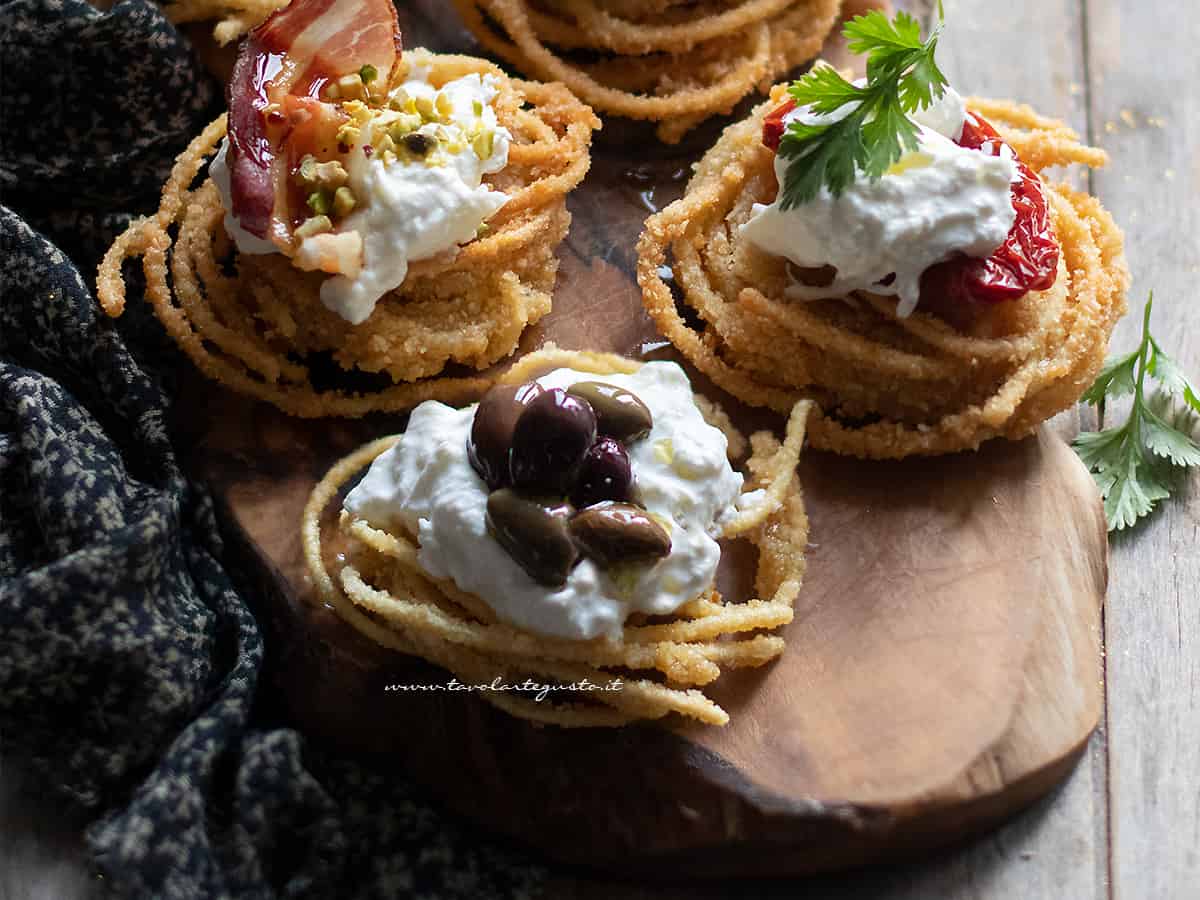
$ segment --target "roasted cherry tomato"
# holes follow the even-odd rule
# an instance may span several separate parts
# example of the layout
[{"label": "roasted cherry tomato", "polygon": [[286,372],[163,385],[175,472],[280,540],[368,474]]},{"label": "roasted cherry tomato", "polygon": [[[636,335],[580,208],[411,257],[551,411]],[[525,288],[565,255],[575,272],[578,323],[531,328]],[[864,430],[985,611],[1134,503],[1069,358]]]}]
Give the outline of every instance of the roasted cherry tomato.
[{"label": "roasted cherry tomato", "polygon": [[[1044,189],[1038,176],[1022,162],[988,122],[977,114],[969,112],[958,145],[997,157],[1007,149],[1017,165],[1020,178],[1012,187],[1012,203],[1017,216],[1005,241],[991,256],[981,259],[961,255],[930,267],[922,275],[920,304],[928,311],[947,313],[960,304],[1000,302],[1017,299],[1032,290],[1047,290],[1056,279],[1060,250],[1050,219]],[[762,143],[777,152],[784,130],[783,120],[796,106],[795,100],[789,100],[771,112],[764,121]]]},{"label": "roasted cherry tomato", "polygon": [[778,150],[785,129],[783,120],[797,105],[795,99],[790,99],[768,114],[764,121],[762,143],[774,152]]},{"label": "roasted cherry tomato", "polygon": [[[960,256],[932,266],[923,274],[921,282],[921,303],[925,305],[927,297],[934,303],[978,302],[991,303],[1017,299],[1032,290],[1047,290],[1056,280],[1060,249],[1050,219],[1044,190],[1039,177],[1013,154],[1021,179],[1012,186],[1012,202],[1017,216],[1005,241],[991,256],[982,259]],[[1007,146],[990,124],[977,114],[969,113],[958,145],[999,157]]]}]

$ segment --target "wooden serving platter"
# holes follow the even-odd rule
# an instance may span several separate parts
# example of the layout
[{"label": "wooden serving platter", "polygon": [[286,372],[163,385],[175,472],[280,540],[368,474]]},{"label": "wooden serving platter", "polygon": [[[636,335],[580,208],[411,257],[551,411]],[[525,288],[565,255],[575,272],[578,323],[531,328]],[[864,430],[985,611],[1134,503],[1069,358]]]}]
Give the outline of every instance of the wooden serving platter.
[{"label": "wooden serving platter", "polygon": [[[725,728],[666,723],[607,730],[565,730],[517,721],[468,694],[385,691],[387,684],[446,681],[445,673],[372,645],[316,601],[301,556],[298,519],[311,487],[335,460],[366,440],[403,429],[404,417],[377,416],[358,421],[297,421],[194,377],[179,401],[196,468],[208,479],[257,592],[268,644],[268,695],[300,729],[340,746],[380,754],[381,765],[410,773],[462,814],[554,858],[629,872],[698,876],[799,874],[890,858],[964,839],[1026,806],[1066,776],[1097,723],[1101,708],[1100,619],[1108,569],[1105,523],[1093,482],[1065,443],[1049,428],[1020,443],[992,442],[976,453],[894,463],[865,462],[807,451],[800,469],[812,524],[808,572],[782,658],[765,669],[729,672],[710,691],[732,716]],[[587,181],[569,200],[575,218],[562,258],[554,312],[523,338],[523,353],[551,340],[564,347],[670,357],[644,313],[632,274],[636,239],[646,214],[679,195],[688,170],[724,123],[714,123],[675,149],[653,143],[650,130],[607,123]],[[446,20],[422,19],[418,2],[401,24],[434,50],[473,50],[468,37]],[[747,554],[733,551],[722,560],[722,585],[731,597],[746,589]],[[729,403],[736,422],[748,428],[780,423]],[[698,390],[728,400],[700,377]]]}]

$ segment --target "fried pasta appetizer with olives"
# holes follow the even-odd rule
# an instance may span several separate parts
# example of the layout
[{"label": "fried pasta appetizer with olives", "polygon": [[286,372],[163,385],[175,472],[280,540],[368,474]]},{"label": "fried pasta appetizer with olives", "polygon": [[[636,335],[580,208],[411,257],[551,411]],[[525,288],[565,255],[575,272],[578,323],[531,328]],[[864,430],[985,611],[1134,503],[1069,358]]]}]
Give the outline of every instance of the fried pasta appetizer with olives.
[{"label": "fried pasta appetizer with olives", "polygon": [[840,14],[841,0],[719,0],[715,3],[681,0],[454,0],[455,7],[483,46],[531,77],[560,81],[599,112],[658,123],[658,136],[666,143],[677,143],[687,131],[714,115],[729,113],[744,96],[767,90],[778,77],[817,55]]},{"label": "fried pasta appetizer with olives", "polygon": [[177,160],[156,214],[136,222],[113,244],[100,266],[97,294],[106,313],[120,316],[125,302],[124,260],[142,255],[148,299],[170,335],[204,373],[227,386],[301,416],[344,415],[407,408],[429,397],[467,397],[487,383],[477,376],[431,379],[451,364],[481,370],[513,352],[524,329],[548,313],[557,272],[556,248],[569,230],[566,196],[586,175],[595,115],[560,85],[515,81],[485,60],[400,48],[395,9],[388,0],[329,5],[313,0],[296,0],[253,31],[242,45],[229,87],[229,112],[208,126]]},{"label": "fried pasta appetizer with olives", "polygon": [[[748,403],[787,412],[802,397],[821,407],[808,428],[813,446],[862,457],[890,458],[964,451],[994,437],[1019,439],[1077,400],[1099,371],[1113,326],[1123,313],[1128,280],[1121,232],[1095,198],[1043,178],[1043,169],[1073,163],[1103,165],[1103,152],[1081,145],[1068,127],[1012,103],[962,98],[946,85],[932,58],[937,34],[923,42],[915,22],[901,15],[894,24],[875,13],[869,29],[846,26],[852,45],[871,52],[870,78],[851,84],[829,67],[819,66],[789,89],[782,86],[745,121],[731,126],[697,166],[683,198],[647,220],[639,245],[639,277],[647,308],[665,336],[718,385]],[[891,27],[890,40],[872,48],[869,38]],[[911,55],[898,62],[887,62],[898,45]]]},{"label": "fried pasta appetizer with olives", "polygon": [[[769,431],[742,438],[719,409],[693,393],[683,369],[671,362],[637,363],[621,357],[547,349],[522,358],[474,405],[456,409],[431,400],[415,409],[404,433],[369,443],[335,465],[316,487],[303,514],[304,554],[319,596],[365,636],[386,647],[432,661],[469,685],[533,683],[547,687],[541,696],[486,689],[479,696],[520,718],[566,726],[610,726],[675,714],[723,726],[729,715],[701,691],[726,669],[761,666],[783,653],[784,640],[772,632],[791,621],[804,570],[808,528],[797,470],[810,403],[795,404],[782,444]],[[715,585],[721,543],[746,538],[757,548],[756,599],[726,600]],[[344,498],[337,527],[322,513],[365,468],[366,472]],[[747,452],[744,477],[729,462]]]}]

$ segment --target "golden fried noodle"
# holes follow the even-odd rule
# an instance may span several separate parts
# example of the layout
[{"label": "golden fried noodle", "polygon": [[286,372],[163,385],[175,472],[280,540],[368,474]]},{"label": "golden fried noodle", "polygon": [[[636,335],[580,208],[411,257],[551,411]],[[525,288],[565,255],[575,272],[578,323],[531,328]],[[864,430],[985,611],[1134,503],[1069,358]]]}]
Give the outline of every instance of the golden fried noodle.
[{"label": "golden fried noodle", "polygon": [[[647,220],[639,245],[638,277],[648,311],[664,335],[717,384],[745,402],[786,412],[801,398],[813,399],[821,408],[809,426],[813,446],[859,457],[884,458],[939,454],[974,448],[992,437],[1022,438],[1047,418],[1075,403],[1099,371],[1113,326],[1125,310],[1124,296],[1129,281],[1120,229],[1095,199],[1064,184],[1046,184],[1048,203],[1062,253],[1058,280],[1051,289],[990,307],[964,332],[919,308],[908,318],[896,317],[896,298],[857,294],[850,298],[807,301],[784,299],[789,279],[786,260],[761,252],[738,235],[755,202],[769,202],[777,192],[772,153],[761,143],[763,117],[783,98],[780,89],[747,120],[730,127],[699,164],[683,198]],[[1073,163],[1103,165],[1103,152],[1080,145],[1070,128],[1012,103],[970,99],[967,106],[989,119],[1032,170]],[[682,305],[691,309],[686,320],[662,271],[669,264]]]},{"label": "golden fried noodle", "polygon": [[[127,257],[142,255],[149,301],[169,333],[205,374],[238,391],[264,400],[295,416],[359,416],[371,411],[406,409],[426,399],[462,400],[486,384],[479,376],[427,380],[452,362],[481,369],[512,353],[524,328],[549,312],[557,270],[556,247],[566,236],[570,220],[564,198],[588,172],[591,132],[600,126],[594,115],[562,86],[512,80],[490,63],[469,57],[429,54],[431,84],[439,86],[470,73],[494,74],[501,83],[495,106],[500,123],[514,135],[507,167],[483,180],[510,198],[488,221],[486,233],[455,251],[411,264],[402,287],[382,297],[370,319],[355,327],[324,306],[318,297],[323,274],[300,271],[283,255],[238,255],[225,231],[220,196],[210,177],[192,185],[226,133],[225,115],[210,124],[177,159],[156,215],[134,222],[107,252],[99,268],[98,297],[105,311],[114,318],[123,312],[126,288],[121,265]],[[394,384],[369,394],[315,390],[304,356],[328,352],[343,369],[386,374]]]},{"label": "golden fried noodle", "polygon": [[[676,713],[712,724],[725,725],[729,715],[698,688],[713,682],[725,668],[761,666],[783,653],[783,638],[766,633],[790,622],[804,572],[808,525],[796,470],[811,404],[803,400],[793,409],[782,445],[769,431],[752,435],[745,490],[765,488],[765,498],[726,526],[723,538],[748,537],[759,553],[755,590],[762,599],[727,603],[714,587],[686,604],[667,621],[635,615],[626,624],[620,639],[568,640],[543,637],[506,625],[478,598],[425,574],[417,562],[418,547],[413,535],[385,533],[342,511],[339,530],[351,549],[341,556],[322,545],[321,513],[347,483],[398,440],[395,435],[368,444],[336,464],[316,486],[303,512],[302,531],[305,557],[319,596],[360,632],[381,645],[430,660],[469,684],[503,682],[567,685],[585,680],[603,686],[620,677],[623,689],[611,691],[554,692],[540,702],[527,695],[485,690],[478,695],[519,718],[568,726],[609,726]],[[499,380],[514,385],[559,366],[601,374],[636,371],[638,364],[617,356],[550,349],[526,356]],[[715,427],[730,428],[726,417],[711,416]],[[729,447],[746,447],[741,435],[734,435]]]},{"label": "golden fried noodle", "polygon": [[213,34],[218,43],[224,46],[240,37],[261,23],[273,13],[287,5],[290,0],[168,0],[164,10],[168,19],[175,24],[217,20]]},{"label": "golden fried noodle", "polygon": [[842,0],[518,0],[454,0],[455,7],[482,45],[530,76],[564,82],[575,94],[602,113],[658,122],[659,138],[674,144],[689,130],[713,115],[730,113],[737,102],[755,91],[765,92],[776,78],[817,55],[837,21]]}]

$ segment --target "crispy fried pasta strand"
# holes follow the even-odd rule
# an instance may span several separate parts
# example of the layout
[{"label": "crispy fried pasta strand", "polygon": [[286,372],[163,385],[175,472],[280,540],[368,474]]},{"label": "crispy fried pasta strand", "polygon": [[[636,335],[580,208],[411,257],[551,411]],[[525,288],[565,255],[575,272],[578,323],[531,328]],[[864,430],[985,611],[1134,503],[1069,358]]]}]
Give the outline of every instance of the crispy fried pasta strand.
[{"label": "crispy fried pasta strand", "polygon": [[[741,0],[737,2],[635,3],[598,0],[565,0],[553,3],[524,0],[453,0],[462,18],[483,46],[530,76],[564,82],[575,94],[602,113],[658,122],[659,138],[674,144],[689,130],[711,116],[730,112],[736,103],[756,90],[765,91],[772,81],[817,54],[838,19],[842,0]],[[581,50],[586,62],[570,56]]]},{"label": "crispy fried pasta strand", "polygon": [[[785,298],[788,278],[785,262],[739,240],[739,226],[749,219],[754,202],[770,202],[776,190],[772,154],[760,142],[763,117],[781,97],[777,87],[775,98],[759,107],[746,121],[732,125],[698,165],[683,198],[648,219],[639,243],[638,275],[647,309],[661,331],[693,364],[739,400],[787,413],[802,398],[818,403],[807,429],[813,446],[859,457],[884,458],[939,454],[974,448],[992,437],[1015,439],[1028,435],[1045,419],[1075,403],[1100,369],[1112,328],[1123,313],[1129,278],[1120,230],[1096,200],[1063,184],[1046,184],[1049,212],[1062,249],[1058,280],[1049,290],[988,308],[965,332],[920,309],[906,320],[895,316],[896,298],[862,294],[846,299],[802,301]],[[1103,164],[1104,153],[1082,145],[1068,127],[1011,103],[970,99],[968,105],[987,117],[1033,169],[1073,163]],[[684,321],[679,302],[695,312],[697,325]],[[674,284],[662,276],[669,265]]]},{"label": "crispy fried pasta strand", "polygon": [[[493,691],[482,692],[483,698],[518,717],[565,726],[608,726],[677,714],[717,726],[728,722],[728,713],[698,690],[716,680],[724,669],[761,666],[778,657],[785,647],[781,636],[764,633],[790,623],[803,574],[808,525],[796,470],[811,404],[804,400],[793,409],[783,444],[767,431],[752,436],[746,489],[764,489],[759,500],[725,527],[726,538],[745,536],[759,548],[760,559],[755,586],[765,599],[725,602],[713,587],[681,608],[669,622],[626,624],[621,637],[574,641],[535,635],[499,621],[479,598],[462,592],[451,582],[434,579],[421,570],[415,536],[386,532],[342,511],[338,528],[351,549],[331,573],[328,563],[335,558],[322,537],[322,515],[347,484],[399,438],[392,435],[365,445],[334,465],[315,487],[304,510],[301,528],[304,553],[319,598],[333,606],[345,621],[379,644],[427,659],[469,683],[489,683],[497,677],[507,680],[546,679],[557,685],[622,682],[622,690],[580,692],[563,702],[540,702]],[[502,377],[506,383],[518,383],[561,365],[600,375],[635,371],[639,364],[610,354],[565,351],[552,347],[526,356]]]},{"label": "crispy fried pasta strand", "polygon": [[[320,273],[299,271],[282,254],[236,255],[225,233],[220,195],[211,179],[196,180],[226,134],[225,115],[210,124],[177,159],[156,214],[135,222],[114,242],[99,266],[97,298],[109,316],[120,316],[126,303],[125,259],[142,255],[147,299],[172,338],[207,376],[296,416],[360,416],[373,411],[399,411],[431,398],[453,403],[477,394],[488,384],[482,376],[431,378],[453,363],[481,370],[513,352],[524,329],[548,313],[557,271],[556,246],[565,238],[570,221],[565,195],[582,181],[589,167],[591,134],[600,122],[562,86],[511,80],[491,63],[463,56],[429,55],[431,80],[436,86],[472,72],[494,74],[500,81],[497,115],[514,136],[508,166],[485,180],[511,198],[488,222],[488,231],[455,252],[413,262],[403,285],[380,300],[373,315],[360,326],[351,325],[319,302]],[[376,391],[318,390],[306,358],[330,356],[341,369],[377,374],[386,384]]]}]

